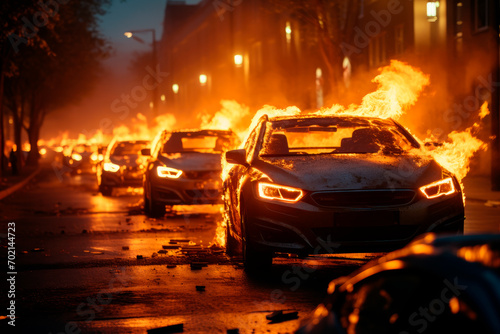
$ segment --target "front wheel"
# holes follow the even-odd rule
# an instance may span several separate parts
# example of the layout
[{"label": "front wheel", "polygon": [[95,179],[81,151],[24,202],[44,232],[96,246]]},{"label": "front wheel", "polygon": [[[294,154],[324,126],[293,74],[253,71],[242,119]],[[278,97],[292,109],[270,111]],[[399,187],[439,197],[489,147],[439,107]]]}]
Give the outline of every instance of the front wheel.
[{"label": "front wheel", "polygon": [[247,219],[245,211],[242,215],[242,225],[245,230],[244,237],[242,241],[242,247],[244,267],[247,272],[264,271],[269,269],[272,264],[272,253],[264,251],[257,250],[255,246],[252,242],[248,240],[247,233]]},{"label": "front wheel", "polygon": [[155,218],[162,217],[164,216],[166,212],[165,205],[160,202],[155,201],[152,195],[151,186],[150,184],[147,188],[147,194],[148,192],[147,196],[145,190],[144,199],[144,206],[146,214],[150,217]]},{"label": "front wheel", "polygon": [[102,195],[107,197],[112,196],[113,188],[110,186],[106,186],[100,185],[99,189]]}]

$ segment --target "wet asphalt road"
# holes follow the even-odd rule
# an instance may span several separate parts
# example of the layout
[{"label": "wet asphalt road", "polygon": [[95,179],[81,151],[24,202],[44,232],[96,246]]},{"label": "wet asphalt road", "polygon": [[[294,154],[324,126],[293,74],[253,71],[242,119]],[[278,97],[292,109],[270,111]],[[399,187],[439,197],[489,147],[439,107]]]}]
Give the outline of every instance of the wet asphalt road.
[{"label": "wet asphalt road", "polygon": [[[119,190],[111,197],[104,197],[97,192],[95,177],[89,174],[72,176],[60,175],[48,166],[27,187],[0,202],[0,214],[2,241],[2,266],[6,267],[6,235],[8,222],[14,222],[16,229],[16,278],[15,283],[16,323],[15,332],[24,333],[145,333],[149,329],[182,323],[186,333],[225,333],[229,329],[239,329],[239,333],[292,333],[300,322],[322,299],[328,283],[331,279],[350,273],[377,254],[359,254],[341,257],[302,260],[278,258],[270,272],[249,276],[242,269],[238,259],[229,259],[221,249],[212,245],[219,216],[219,207],[179,207],[177,211],[163,219],[148,219],[142,212],[142,195],[136,190]],[[472,202],[467,205],[466,233],[499,231],[498,218],[500,208],[486,207],[481,202]],[[299,319],[273,324],[264,317],[274,310],[299,311]],[[7,293],[7,285],[1,284],[2,301]],[[9,318],[1,320],[2,328],[13,329],[5,324]],[[3,307],[0,316],[8,315]]]}]

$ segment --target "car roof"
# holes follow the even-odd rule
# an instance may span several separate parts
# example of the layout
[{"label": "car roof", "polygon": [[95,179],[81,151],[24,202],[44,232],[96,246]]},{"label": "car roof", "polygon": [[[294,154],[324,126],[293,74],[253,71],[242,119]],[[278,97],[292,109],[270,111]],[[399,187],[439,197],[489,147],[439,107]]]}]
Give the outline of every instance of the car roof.
[{"label": "car roof", "polygon": [[374,117],[370,117],[346,115],[320,115],[310,114],[308,115],[277,116],[275,117],[269,118],[269,122],[271,122],[276,126],[282,126],[287,127],[299,125],[305,126],[321,124],[330,125],[354,125],[367,126],[373,123],[380,125],[394,125],[394,121],[391,119],[386,119]]},{"label": "car roof", "polygon": [[234,134],[232,130],[209,129],[208,129],[196,129],[192,130],[176,130],[172,131],[166,130],[163,132],[172,134],[191,135],[204,135],[208,136],[221,135],[232,135]]}]

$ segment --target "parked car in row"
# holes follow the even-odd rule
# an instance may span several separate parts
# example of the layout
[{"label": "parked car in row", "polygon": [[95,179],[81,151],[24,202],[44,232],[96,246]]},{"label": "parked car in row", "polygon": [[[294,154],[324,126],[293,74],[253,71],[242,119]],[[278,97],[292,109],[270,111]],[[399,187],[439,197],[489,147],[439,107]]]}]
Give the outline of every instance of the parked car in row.
[{"label": "parked car in row", "polygon": [[97,146],[88,144],[76,144],[71,148],[70,153],[65,156],[64,161],[65,165],[71,169],[71,174],[86,173],[93,173],[96,171],[97,157]]},{"label": "parked car in row", "polygon": [[99,190],[104,196],[111,196],[114,188],[123,187],[141,187],[145,165],[146,157],[141,155],[141,150],[148,147],[150,142],[146,140],[119,140],[115,139],[109,145],[103,160],[99,165],[97,171],[97,178]]},{"label": "parked car in row", "polygon": [[402,247],[419,234],[433,231],[463,234],[464,220],[464,207],[461,188],[455,176],[443,168],[420,148],[419,144],[404,127],[390,119],[344,116],[302,116],[262,117],[249,136],[243,149],[229,151],[224,155],[227,163],[234,164],[223,184],[227,221],[226,247],[229,254],[241,252],[247,269],[270,266],[274,252],[293,253],[303,256],[310,254],[356,252],[384,252]]},{"label": "parked car in row", "polygon": [[158,135],[157,139],[153,142],[151,150],[143,150],[144,154],[150,155],[144,175],[144,202],[145,210],[148,215],[156,217],[165,215],[166,206],[183,204],[187,205],[198,204],[216,204],[221,203],[221,156],[223,152],[235,147],[237,139],[233,131],[219,130],[191,130],[189,131],[164,131]]}]

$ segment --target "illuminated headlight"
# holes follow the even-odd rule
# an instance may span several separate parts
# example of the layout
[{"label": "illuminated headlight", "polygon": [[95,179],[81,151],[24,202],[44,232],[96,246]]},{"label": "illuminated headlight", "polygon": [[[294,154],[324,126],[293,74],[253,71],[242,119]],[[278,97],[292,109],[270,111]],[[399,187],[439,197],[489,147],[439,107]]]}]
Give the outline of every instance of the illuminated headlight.
[{"label": "illuminated headlight", "polygon": [[177,169],[164,166],[158,166],[157,169],[157,175],[162,178],[171,178],[176,179],[180,177],[182,173],[182,170],[179,170]]},{"label": "illuminated headlight", "polygon": [[73,153],[71,157],[72,159],[76,161],[80,161],[82,160],[82,156],[81,155],[77,153]]},{"label": "illuminated headlight", "polygon": [[277,200],[287,202],[296,202],[302,198],[304,194],[302,190],[300,189],[284,186],[262,182],[258,182],[258,195],[262,198],[273,200]]},{"label": "illuminated headlight", "polygon": [[446,178],[421,187],[419,188],[422,193],[429,199],[437,198],[443,196],[449,195],[457,192],[453,182],[452,178]]},{"label": "illuminated headlight", "polygon": [[94,162],[98,160],[98,156],[97,153],[93,153],[91,156],[91,160],[94,161]]},{"label": "illuminated headlight", "polygon": [[104,162],[103,168],[105,171],[112,172],[117,172],[120,168],[120,166],[116,164],[109,162],[105,163]]}]

